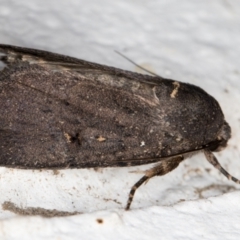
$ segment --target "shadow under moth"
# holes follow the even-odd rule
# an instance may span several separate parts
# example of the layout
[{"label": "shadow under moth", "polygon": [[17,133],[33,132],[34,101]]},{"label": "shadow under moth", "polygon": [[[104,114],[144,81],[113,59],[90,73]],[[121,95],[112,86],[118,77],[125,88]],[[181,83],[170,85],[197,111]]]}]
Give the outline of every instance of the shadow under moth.
[{"label": "shadow under moth", "polygon": [[5,65],[4,69],[0,72],[0,166],[14,168],[41,169],[87,168],[124,167],[155,163],[155,166],[144,172],[144,176],[131,188],[126,208],[129,209],[135,192],[138,187],[152,177],[166,174],[174,169],[187,157],[200,151],[204,153],[207,160],[225,176],[236,183],[240,183],[238,179],[233,177],[223,169],[212,152],[224,149],[231,135],[231,130],[217,101],[199,87],[189,84],[156,76],[144,75],[45,51],[0,44],[1,60]]}]

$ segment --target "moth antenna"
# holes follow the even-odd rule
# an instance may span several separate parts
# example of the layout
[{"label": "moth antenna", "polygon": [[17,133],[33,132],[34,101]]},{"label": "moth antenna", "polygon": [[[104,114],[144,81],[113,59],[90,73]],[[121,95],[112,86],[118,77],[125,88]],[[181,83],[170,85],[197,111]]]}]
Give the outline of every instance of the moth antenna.
[{"label": "moth antenna", "polygon": [[145,71],[146,72],[147,72],[155,76],[162,78],[162,77],[154,73],[153,72],[146,69],[142,67],[133,61],[129,58],[124,55],[116,50],[115,51],[115,52],[127,60],[133,64],[137,67]]},{"label": "moth antenna", "polygon": [[204,153],[207,160],[217,169],[226,177],[230,180],[236,183],[240,184],[240,180],[234,177],[227,172],[220,164],[217,159],[211,151],[207,149],[204,149]]}]

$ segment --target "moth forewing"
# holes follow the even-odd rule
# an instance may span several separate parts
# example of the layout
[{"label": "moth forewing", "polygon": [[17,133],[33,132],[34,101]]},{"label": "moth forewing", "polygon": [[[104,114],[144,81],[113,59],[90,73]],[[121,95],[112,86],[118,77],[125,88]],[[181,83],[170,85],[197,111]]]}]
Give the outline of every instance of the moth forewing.
[{"label": "moth forewing", "polygon": [[145,172],[144,176],[132,187],[126,209],[129,209],[135,190],[144,182],[155,176],[164,175],[177,167],[179,163],[185,159],[186,153],[203,150],[208,161],[216,167],[228,178],[238,183],[236,179],[232,177],[221,167],[212,153],[225,147],[231,134],[231,130],[225,119],[218,102],[198,86],[156,76],[150,76],[131,72],[45,51],[0,44],[1,59],[6,65],[0,74],[0,165],[6,167],[32,169],[50,169],[108,167],[121,167],[157,163],[155,167]]}]

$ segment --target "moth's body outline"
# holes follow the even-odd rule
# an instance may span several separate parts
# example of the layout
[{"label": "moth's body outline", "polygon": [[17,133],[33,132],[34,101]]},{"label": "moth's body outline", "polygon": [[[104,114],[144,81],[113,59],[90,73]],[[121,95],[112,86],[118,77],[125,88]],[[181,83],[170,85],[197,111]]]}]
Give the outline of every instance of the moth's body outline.
[{"label": "moth's body outline", "polygon": [[0,44],[0,52],[5,54],[1,59],[6,65],[0,76],[0,100],[2,104],[0,111],[0,142],[1,147],[0,156],[0,166],[32,169],[45,168],[49,169],[132,166],[159,162],[155,167],[146,172],[145,176],[131,190],[127,208],[129,209],[134,192],[145,181],[154,176],[166,174],[178,166],[188,153],[203,151],[209,162],[219,169],[222,169],[212,153],[225,147],[231,134],[231,130],[225,119],[221,109],[216,100],[199,87],[189,84],[156,76],[149,76],[89,62],[66,56],[43,51]]}]

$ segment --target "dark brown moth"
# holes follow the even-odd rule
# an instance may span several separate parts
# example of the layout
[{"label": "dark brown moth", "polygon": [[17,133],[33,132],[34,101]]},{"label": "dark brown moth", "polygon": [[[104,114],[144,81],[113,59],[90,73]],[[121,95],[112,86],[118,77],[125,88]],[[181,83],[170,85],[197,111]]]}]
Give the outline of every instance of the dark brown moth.
[{"label": "dark brown moth", "polygon": [[217,101],[203,90],[196,86],[156,76],[148,76],[98,64],[62,55],[44,51],[0,44],[0,50],[2,54],[1,60],[6,66],[0,73],[0,166],[15,168],[36,169],[48,169],[110,167],[123,167],[154,163],[158,164],[146,171],[144,176],[131,188],[126,208],[129,209],[136,189],[143,183],[153,177],[163,175],[174,169],[189,155],[202,151],[210,163],[224,174],[228,178],[239,184],[240,181],[233,177],[223,169],[212,152],[224,149],[231,135],[231,130]]}]

